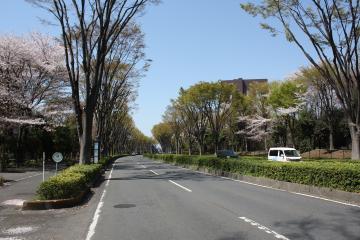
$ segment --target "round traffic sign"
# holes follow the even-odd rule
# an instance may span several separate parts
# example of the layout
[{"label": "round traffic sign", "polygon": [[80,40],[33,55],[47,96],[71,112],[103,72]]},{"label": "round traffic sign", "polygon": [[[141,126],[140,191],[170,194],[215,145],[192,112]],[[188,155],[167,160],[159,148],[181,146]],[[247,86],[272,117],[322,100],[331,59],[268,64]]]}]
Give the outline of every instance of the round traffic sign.
[{"label": "round traffic sign", "polygon": [[55,152],[52,156],[53,161],[57,163],[61,162],[63,159],[63,155],[59,152]]}]

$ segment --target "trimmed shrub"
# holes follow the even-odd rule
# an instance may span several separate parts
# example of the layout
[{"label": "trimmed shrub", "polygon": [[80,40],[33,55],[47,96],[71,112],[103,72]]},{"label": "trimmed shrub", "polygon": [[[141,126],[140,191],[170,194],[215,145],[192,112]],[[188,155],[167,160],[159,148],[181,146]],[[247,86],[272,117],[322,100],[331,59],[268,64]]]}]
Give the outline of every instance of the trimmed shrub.
[{"label": "trimmed shrub", "polygon": [[187,166],[203,167],[215,170],[220,170],[224,172],[237,173],[242,175],[246,175],[258,177],[264,177],[281,181],[310,185],[321,187],[325,187],[352,192],[360,192],[360,165],[358,162],[350,161],[343,162],[337,161],[315,161],[293,162],[276,162],[258,159],[240,158],[242,159],[220,159],[213,156],[199,156],[177,155],[160,154],[156,155],[149,155],[148,153],[147,157],[156,159],[160,159],[165,162]]},{"label": "trimmed shrub", "polygon": [[41,200],[64,199],[78,196],[81,192],[86,190],[94,179],[101,173],[102,169],[102,165],[98,164],[93,164],[91,165],[75,165],[63,171],[56,176],[52,177],[40,184],[40,185],[37,191],[38,197]]}]

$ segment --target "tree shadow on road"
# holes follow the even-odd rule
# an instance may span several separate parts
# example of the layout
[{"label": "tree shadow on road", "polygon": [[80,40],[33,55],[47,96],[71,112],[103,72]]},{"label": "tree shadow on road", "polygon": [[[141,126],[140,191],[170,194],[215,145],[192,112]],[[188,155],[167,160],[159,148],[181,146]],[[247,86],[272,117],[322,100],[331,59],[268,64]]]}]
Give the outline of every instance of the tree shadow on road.
[{"label": "tree shadow on road", "polygon": [[194,172],[171,171],[167,171],[167,172],[162,174],[156,175],[150,172],[148,173],[143,173],[145,172],[134,174],[128,174],[128,176],[122,177],[113,177],[108,180],[114,181],[112,180],[142,180],[146,179],[157,180],[182,180],[203,181],[210,181],[208,180],[215,181],[226,181],[224,179],[212,176],[202,174]]},{"label": "tree shadow on road", "polygon": [[[360,240],[360,210],[352,208],[348,208],[347,210],[342,213],[336,212],[331,212],[327,213],[329,220],[320,219],[316,217],[316,215],[300,219],[283,222],[277,222],[273,225],[282,229],[287,232],[286,236],[293,240],[296,239],[300,239],[315,240],[319,239],[319,236],[322,236],[322,239],[333,239]],[[326,236],[320,235],[325,232],[330,233],[330,235]]]}]

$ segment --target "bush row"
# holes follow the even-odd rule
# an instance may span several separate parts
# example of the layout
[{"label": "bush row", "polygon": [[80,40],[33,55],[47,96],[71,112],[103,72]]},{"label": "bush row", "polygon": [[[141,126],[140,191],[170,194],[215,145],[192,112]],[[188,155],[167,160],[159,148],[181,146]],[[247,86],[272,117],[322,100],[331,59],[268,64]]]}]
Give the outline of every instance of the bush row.
[{"label": "bush row", "polygon": [[89,188],[92,183],[101,173],[102,169],[106,167],[118,158],[122,157],[127,155],[119,155],[106,157],[101,158],[98,164],[84,165],[75,165],[70,167],[56,175],[41,183],[37,191],[38,199],[42,200],[65,199],[78,196],[82,192]]},{"label": "bush row", "polygon": [[75,165],[61,172],[57,175],[52,177],[40,184],[40,185],[37,191],[38,197],[41,201],[42,200],[65,199],[78,196],[82,192],[86,190],[90,185],[93,180],[97,176],[101,173],[102,169],[102,164],[93,164],[91,165]]},{"label": "bush row", "polygon": [[352,192],[360,192],[360,164],[352,161],[345,162],[335,161],[328,161],[324,162],[318,161],[294,162],[274,162],[265,160],[241,158],[242,159],[220,159],[213,156],[195,156],[181,155],[159,154],[157,155],[145,155],[148,157],[161,160],[165,162],[170,163],[188,166],[203,167],[216,170],[258,177],[264,177],[281,181],[310,185],[321,187],[325,187]]}]

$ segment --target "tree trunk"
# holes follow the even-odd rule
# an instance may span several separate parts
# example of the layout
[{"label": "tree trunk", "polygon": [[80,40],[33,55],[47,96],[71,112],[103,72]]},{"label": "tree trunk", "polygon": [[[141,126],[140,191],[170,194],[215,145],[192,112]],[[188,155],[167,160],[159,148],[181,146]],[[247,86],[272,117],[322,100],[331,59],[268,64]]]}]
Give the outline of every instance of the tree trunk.
[{"label": "tree trunk", "polygon": [[264,146],[266,152],[268,150],[267,145],[267,138],[265,135],[264,140]]},{"label": "tree trunk", "polygon": [[350,121],[349,125],[351,137],[352,143],[352,155],[351,159],[354,160],[360,160],[360,133],[357,129],[356,125],[351,122]]},{"label": "tree trunk", "polygon": [[16,166],[19,167],[20,163],[23,162],[24,155],[22,147],[22,141],[23,137],[24,127],[20,125],[18,128],[18,134],[16,144]]},{"label": "tree trunk", "polygon": [[83,164],[90,163],[91,156],[92,142],[92,132],[93,118],[93,114],[91,113],[86,112],[86,110],[84,110],[82,116],[82,129],[83,129],[82,133],[79,137],[80,147],[80,155],[79,164]]},{"label": "tree trunk", "polygon": [[334,131],[332,126],[329,126],[329,148],[330,150],[334,150],[335,149],[334,146]]}]

